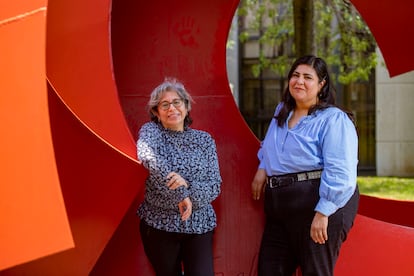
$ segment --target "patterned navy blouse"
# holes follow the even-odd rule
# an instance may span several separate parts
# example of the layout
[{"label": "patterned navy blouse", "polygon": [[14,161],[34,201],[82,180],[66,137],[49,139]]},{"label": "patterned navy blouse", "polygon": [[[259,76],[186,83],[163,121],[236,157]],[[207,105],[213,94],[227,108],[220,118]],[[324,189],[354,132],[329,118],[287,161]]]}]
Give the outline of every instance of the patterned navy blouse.
[{"label": "patterned navy blouse", "polygon": [[[213,230],[217,225],[215,212],[210,202],[218,197],[222,180],[220,174],[215,142],[209,133],[204,131],[187,128],[183,131],[174,131],[166,129],[160,124],[153,122],[148,122],[141,127],[137,144],[138,158],[149,172],[149,176],[146,180],[146,188],[144,202],[138,207],[137,215],[152,227],[169,232],[200,234]],[[187,182],[188,188],[181,186],[173,191],[166,186],[167,181],[166,176],[173,171],[181,175]],[[178,203],[189,196],[193,204],[192,215],[188,220],[182,221],[178,207]]]}]

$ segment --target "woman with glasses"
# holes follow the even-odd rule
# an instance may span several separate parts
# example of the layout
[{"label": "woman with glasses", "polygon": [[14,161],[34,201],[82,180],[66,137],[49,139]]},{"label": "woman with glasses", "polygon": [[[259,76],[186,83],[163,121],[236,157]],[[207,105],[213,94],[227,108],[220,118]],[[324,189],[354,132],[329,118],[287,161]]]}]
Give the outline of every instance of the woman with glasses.
[{"label": "woman with glasses", "polygon": [[150,96],[148,107],[151,121],[144,124],[140,129],[137,144],[138,159],[150,173],[147,178],[144,200],[138,209],[137,213],[140,218],[140,232],[145,252],[157,276],[176,276],[184,274],[187,276],[214,276],[212,247],[213,241],[213,231],[216,226],[216,215],[211,203],[218,197],[222,180],[220,174],[215,142],[209,133],[189,127],[192,122],[190,115],[192,99],[183,84],[174,79],[167,79],[154,89]]},{"label": "woman with glasses", "polygon": [[334,272],[334,267],[339,255],[340,248],[352,226],[357,212],[359,195],[356,183],[358,156],[358,138],[352,115],[339,108],[335,103],[334,91],[325,61],[315,56],[303,56],[294,62],[288,74],[288,84],[281,102],[276,108],[274,116],[258,153],[260,163],[252,184],[253,199],[258,200],[264,191],[266,222],[259,254],[258,269],[258,276],[291,276],[299,266],[303,276],[317,275],[322,276],[331,276]]}]

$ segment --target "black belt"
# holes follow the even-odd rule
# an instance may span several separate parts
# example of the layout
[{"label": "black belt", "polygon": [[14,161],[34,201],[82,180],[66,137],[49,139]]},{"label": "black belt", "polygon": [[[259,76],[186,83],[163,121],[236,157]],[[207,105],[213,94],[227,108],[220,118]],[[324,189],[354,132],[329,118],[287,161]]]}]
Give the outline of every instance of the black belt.
[{"label": "black belt", "polygon": [[316,170],[314,171],[302,172],[298,173],[294,173],[276,176],[268,176],[267,179],[267,184],[268,184],[270,188],[274,188],[291,185],[292,183],[308,180],[319,179],[321,176],[322,170]]}]

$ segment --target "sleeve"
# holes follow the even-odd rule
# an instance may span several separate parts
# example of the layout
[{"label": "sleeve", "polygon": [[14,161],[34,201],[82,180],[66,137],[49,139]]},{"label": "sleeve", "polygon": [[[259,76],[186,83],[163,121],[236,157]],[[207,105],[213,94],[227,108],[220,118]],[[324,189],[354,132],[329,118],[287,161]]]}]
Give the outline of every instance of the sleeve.
[{"label": "sleeve", "polygon": [[192,201],[193,205],[193,209],[197,209],[202,208],[210,203],[217,198],[220,193],[222,180],[220,173],[218,158],[215,141],[213,139],[210,135],[207,135],[207,139],[203,151],[205,157],[205,169],[203,175],[202,180],[196,181],[191,182],[189,186],[190,197]]},{"label": "sleeve", "polygon": [[260,144],[260,147],[258,151],[257,156],[259,160],[259,164],[258,169],[266,169],[265,162],[263,160],[263,150],[262,148],[263,144],[263,140]]},{"label": "sleeve", "polygon": [[[268,139],[269,133],[272,133],[277,126],[277,122],[275,118],[272,118],[271,122],[270,123],[264,139],[265,140],[261,141],[259,150],[258,151],[257,156],[259,160],[259,164],[258,169],[266,169],[266,167],[263,156],[263,145],[266,139]],[[279,103],[276,108],[274,113],[274,117],[278,114],[283,106],[283,103]]]},{"label": "sleeve", "polygon": [[137,154],[138,160],[142,163],[145,168],[149,169],[150,165],[156,161],[157,148],[156,145],[160,143],[160,135],[158,135],[155,126],[151,123],[145,123],[141,128],[139,132],[139,137],[137,143]]},{"label": "sleeve", "polygon": [[154,196],[158,197],[151,203],[163,208],[177,209],[177,204],[185,198],[189,196],[189,192],[187,188],[183,187],[179,187],[174,190],[170,190],[165,183],[167,182],[166,177],[171,170],[168,159],[163,157],[163,151],[161,148],[163,144],[161,134],[158,128],[154,123],[150,122],[143,125],[139,132],[139,137],[137,143],[137,152],[138,160],[141,161],[143,166],[148,170],[150,175],[146,182],[147,186],[147,190],[149,194],[146,195],[148,199],[152,198]]},{"label": "sleeve", "polygon": [[331,115],[327,120],[326,124],[321,134],[321,142],[323,161],[323,170],[321,178],[320,191],[320,199],[315,209],[323,214],[328,216],[336,212],[336,210],[344,206],[348,201],[355,190],[357,178],[358,150],[358,139],[355,126],[351,121],[346,113],[341,111]]}]

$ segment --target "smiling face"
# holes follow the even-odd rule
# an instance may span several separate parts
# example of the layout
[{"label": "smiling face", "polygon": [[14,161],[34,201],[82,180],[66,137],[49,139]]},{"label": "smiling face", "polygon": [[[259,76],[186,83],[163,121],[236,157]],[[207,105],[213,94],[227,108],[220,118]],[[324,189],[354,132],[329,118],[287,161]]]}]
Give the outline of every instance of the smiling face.
[{"label": "smiling face", "polygon": [[186,105],[182,99],[181,99],[176,91],[167,91],[163,93],[163,94],[159,102],[156,115],[161,123],[165,128],[170,129],[176,131],[184,131],[184,120],[187,115],[188,111],[187,110]]},{"label": "smiling face", "polygon": [[314,68],[306,64],[302,64],[297,66],[292,75],[289,81],[289,90],[291,95],[295,100],[297,107],[308,108],[316,104],[318,100],[318,94],[320,90],[323,86],[325,81],[319,81],[318,77]]}]

